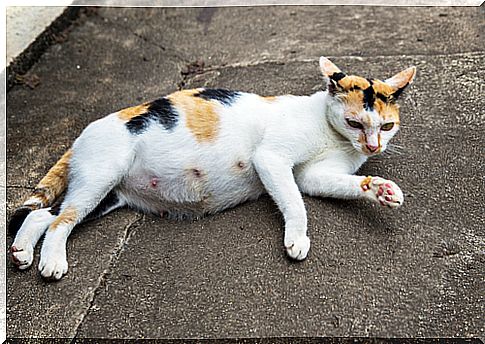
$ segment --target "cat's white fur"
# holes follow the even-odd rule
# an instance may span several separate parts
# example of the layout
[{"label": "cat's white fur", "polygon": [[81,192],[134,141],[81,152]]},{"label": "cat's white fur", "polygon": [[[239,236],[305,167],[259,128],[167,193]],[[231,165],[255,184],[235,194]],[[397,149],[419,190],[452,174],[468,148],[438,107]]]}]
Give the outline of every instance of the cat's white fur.
[{"label": "cat's white fur", "polygon": [[[46,230],[56,217],[49,212],[49,208],[33,211],[27,218],[20,229],[13,244],[17,251],[13,253],[22,270],[32,264],[34,246],[45,231],[39,267],[42,276],[60,279],[67,271],[66,242],[71,231],[114,187],[121,201],[111,208],[127,205],[149,212],[161,213],[168,211],[178,216],[189,214],[197,217],[207,213],[213,213],[251,199],[255,199],[265,192],[269,193],[283,214],[285,222],[284,245],[289,256],[298,260],[305,259],[311,245],[307,233],[307,217],[301,193],[317,196],[352,199],[363,198],[392,207],[399,207],[403,202],[403,195],[396,183],[374,176],[366,191],[360,185],[366,177],[353,175],[368,158],[357,139],[356,131],[344,124],[344,106],[324,90],[309,96],[281,96],[271,101],[254,94],[242,93],[231,106],[221,107],[218,135],[214,142],[197,142],[186,126],[179,125],[169,134],[161,125],[151,125],[143,135],[132,135],[116,112],[94,122],[87,127],[73,144],[68,190],[60,211],[73,206],[78,212],[76,223],[62,223],[54,230]],[[365,129],[369,143],[374,140],[383,118],[371,112],[372,125]],[[398,128],[381,134],[382,151]],[[319,62],[324,76],[329,74],[329,61],[322,57]],[[179,112],[179,123],[185,123],[184,114]]]}]

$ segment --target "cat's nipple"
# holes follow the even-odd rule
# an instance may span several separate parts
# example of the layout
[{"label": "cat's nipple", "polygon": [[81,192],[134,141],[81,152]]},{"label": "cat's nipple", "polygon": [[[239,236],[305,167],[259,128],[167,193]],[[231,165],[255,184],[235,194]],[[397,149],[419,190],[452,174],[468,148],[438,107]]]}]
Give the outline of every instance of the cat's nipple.
[{"label": "cat's nipple", "polygon": [[154,177],[152,177],[150,181],[150,185],[154,188],[156,188],[158,184],[158,178]]}]

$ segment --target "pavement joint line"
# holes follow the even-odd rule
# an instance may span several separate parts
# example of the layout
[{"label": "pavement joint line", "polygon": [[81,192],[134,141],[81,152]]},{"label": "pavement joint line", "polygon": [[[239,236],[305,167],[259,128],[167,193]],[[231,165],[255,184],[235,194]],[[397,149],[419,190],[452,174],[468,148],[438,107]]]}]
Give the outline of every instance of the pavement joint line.
[{"label": "pavement joint line", "polygon": [[6,188],[9,189],[26,189],[31,190],[35,188],[36,187],[31,186],[17,185],[7,185]]},{"label": "pavement joint line", "polygon": [[326,57],[331,58],[342,58],[359,59],[363,60],[369,58],[382,58],[399,57],[403,58],[408,57],[436,57],[459,56],[474,56],[484,54],[485,50],[475,50],[477,51],[461,52],[457,53],[435,54],[429,53],[431,54],[400,54],[378,55],[359,56],[347,55],[325,55]]},{"label": "pavement joint line", "polygon": [[[257,67],[258,66],[275,64],[277,65],[295,63],[316,63],[316,59],[272,59],[270,60],[256,60],[240,62],[229,64],[208,66],[202,71],[190,74],[183,77],[181,83],[179,83],[179,89],[182,89],[184,85],[198,75],[203,75],[203,74],[215,71],[233,68]],[[361,61],[365,59],[385,58],[394,57],[399,57],[403,58],[408,57],[412,58],[425,57],[458,57],[479,56],[485,54],[485,50],[483,51],[474,51],[461,53],[443,54],[414,54],[410,55],[406,54],[392,55],[380,55],[364,56],[342,55],[328,55],[325,57],[332,59],[353,59]]]},{"label": "pavement joint line", "polygon": [[74,327],[71,338],[71,343],[77,336],[80,328],[94,303],[95,298],[98,291],[102,285],[106,281],[106,277],[110,272],[119,258],[124,249],[125,244],[127,243],[133,232],[133,228],[134,228],[141,222],[145,219],[145,215],[137,213],[137,217],[132,221],[126,225],[123,231],[123,236],[119,242],[110,258],[110,261],[107,268],[103,270],[99,276],[95,287],[88,291],[84,299],[88,304],[86,308],[80,310],[74,317],[74,318],[78,320],[77,324]]},{"label": "pavement joint line", "polygon": [[[448,54],[416,54],[378,55],[363,56],[345,55],[325,55],[326,57],[331,59],[342,58],[361,60],[373,58],[405,57],[427,57],[431,56],[436,57],[444,56],[442,57],[451,56],[475,56],[485,54],[485,50],[480,50],[478,51],[464,52]],[[205,71],[210,71],[220,69],[229,68],[233,68],[250,67],[268,64],[301,63],[316,63],[316,59],[312,59],[286,59],[258,60],[239,62],[231,64],[209,66]]]}]

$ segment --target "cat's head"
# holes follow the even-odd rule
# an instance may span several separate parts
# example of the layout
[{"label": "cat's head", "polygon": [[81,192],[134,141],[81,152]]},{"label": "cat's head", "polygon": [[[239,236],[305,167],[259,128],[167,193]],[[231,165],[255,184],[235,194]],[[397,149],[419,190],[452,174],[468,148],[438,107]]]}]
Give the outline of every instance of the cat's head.
[{"label": "cat's head", "polygon": [[410,67],[383,81],[376,79],[369,79],[353,75],[346,75],[338,67],[325,57],[320,57],[320,68],[327,83],[327,87],[331,102],[329,118],[332,125],[336,130],[350,141],[356,150],[370,156],[383,152],[387,147],[388,142],[397,132],[400,124],[399,115],[399,107],[396,101],[406,86],[413,82],[416,72],[416,67]]}]

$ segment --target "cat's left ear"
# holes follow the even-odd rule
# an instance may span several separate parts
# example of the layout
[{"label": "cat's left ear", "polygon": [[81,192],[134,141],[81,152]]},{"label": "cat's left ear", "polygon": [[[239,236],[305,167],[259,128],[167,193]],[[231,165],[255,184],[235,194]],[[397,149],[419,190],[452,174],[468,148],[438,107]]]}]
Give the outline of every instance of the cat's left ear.
[{"label": "cat's left ear", "polygon": [[346,75],[333,63],[326,57],[321,56],[319,60],[320,69],[325,79],[330,94],[334,94],[338,91],[341,91],[341,87],[338,83],[339,80],[343,79]]},{"label": "cat's left ear", "polygon": [[385,80],[385,84],[386,83],[392,87],[395,91],[394,93],[396,97],[410,84],[412,83],[415,77],[416,73],[416,67],[412,66],[398,73],[392,77],[390,78]]}]

